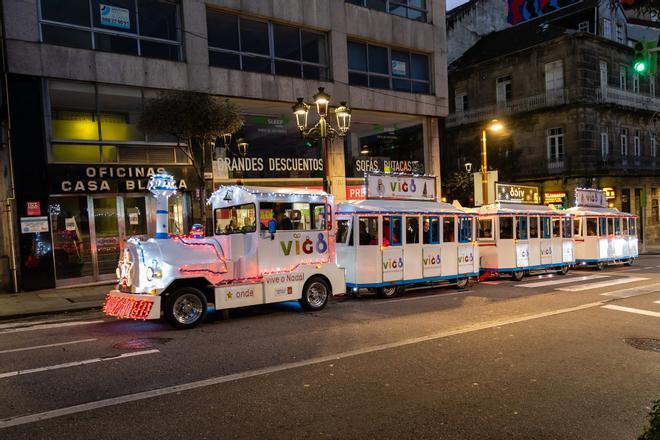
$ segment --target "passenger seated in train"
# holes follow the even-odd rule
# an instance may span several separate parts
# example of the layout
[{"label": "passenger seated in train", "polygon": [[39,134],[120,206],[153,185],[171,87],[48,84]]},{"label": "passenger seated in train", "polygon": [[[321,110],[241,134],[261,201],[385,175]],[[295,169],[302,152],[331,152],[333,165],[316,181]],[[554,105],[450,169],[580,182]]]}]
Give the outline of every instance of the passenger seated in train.
[{"label": "passenger seated in train", "polygon": [[365,222],[360,220],[359,225],[359,244],[362,245],[367,245],[372,244],[372,239],[371,235],[367,232],[367,227]]}]

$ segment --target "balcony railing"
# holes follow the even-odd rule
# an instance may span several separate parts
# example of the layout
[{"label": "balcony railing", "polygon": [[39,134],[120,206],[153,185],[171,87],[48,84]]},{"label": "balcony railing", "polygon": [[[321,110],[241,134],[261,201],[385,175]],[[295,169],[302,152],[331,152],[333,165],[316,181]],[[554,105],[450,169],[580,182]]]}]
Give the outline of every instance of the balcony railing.
[{"label": "balcony railing", "polygon": [[558,89],[541,94],[494,105],[486,106],[470,110],[450,114],[446,119],[446,126],[451,127],[486,120],[517,113],[532,111],[541,108],[567,104],[568,102],[566,89]]},{"label": "balcony railing", "polygon": [[660,110],[660,100],[658,98],[622,90],[617,88],[607,87],[603,87],[596,90],[596,98],[599,103],[609,103],[623,106],[633,108],[656,112]]}]

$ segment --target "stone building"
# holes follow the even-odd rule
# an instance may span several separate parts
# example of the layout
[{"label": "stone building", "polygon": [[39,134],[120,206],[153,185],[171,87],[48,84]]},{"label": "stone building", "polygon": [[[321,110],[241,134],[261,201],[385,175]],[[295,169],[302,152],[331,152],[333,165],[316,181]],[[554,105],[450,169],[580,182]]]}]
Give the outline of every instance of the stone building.
[{"label": "stone building", "polygon": [[480,166],[480,132],[493,119],[502,120],[507,130],[500,135],[488,133],[488,169],[498,169],[500,180],[538,185],[546,203],[572,206],[575,187],[607,188],[611,206],[643,216],[642,236],[647,243],[660,243],[660,220],[658,206],[660,195],[660,165],[656,142],[660,101],[656,96],[656,76],[636,74],[632,69],[634,50],[629,46],[625,17],[621,10],[599,7],[597,2],[581,2],[553,13],[483,37],[449,67],[450,113],[445,126],[446,146],[443,153],[443,175],[463,171],[465,162],[473,163],[476,170]]},{"label": "stone building", "polygon": [[[7,248],[2,250],[3,261],[18,274],[17,290],[27,290],[112,281],[120,245],[127,236],[152,234],[151,203],[145,188],[149,174],[163,170],[173,174],[180,186],[179,194],[170,201],[170,230],[186,233],[196,218],[192,208],[198,195],[187,157],[178,150],[172,138],[141,134],[136,125],[145,101],[165,90],[191,90],[228,98],[242,109],[245,125],[240,135],[248,141],[247,151],[240,151],[234,139],[228,146],[218,145],[214,168],[207,170],[208,186],[230,183],[320,188],[326,167],[330,176],[330,188],[338,200],[359,196],[364,170],[422,171],[439,176],[439,125],[448,112],[444,1],[284,0],[7,0],[2,3],[7,67],[5,72],[12,130],[9,139],[13,168],[4,175],[17,188],[15,201],[3,193],[3,205],[9,200],[14,218],[2,217],[16,236],[16,259]],[[350,135],[329,145],[329,163],[324,163],[321,143],[302,139],[297,130],[291,107],[300,96],[308,102],[321,86],[331,95],[331,106],[345,100],[353,110]],[[315,111],[310,112],[310,123],[316,123]]]}]

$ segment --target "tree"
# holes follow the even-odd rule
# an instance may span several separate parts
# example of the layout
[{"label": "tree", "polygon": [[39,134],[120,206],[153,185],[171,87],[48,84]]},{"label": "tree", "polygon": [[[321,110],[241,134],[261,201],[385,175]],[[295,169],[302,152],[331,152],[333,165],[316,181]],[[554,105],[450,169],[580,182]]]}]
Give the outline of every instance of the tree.
[{"label": "tree", "polygon": [[465,172],[455,171],[449,175],[449,177],[442,183],[445,188],[445,194],[447,194],[449,200],[458,200],[463,205],[470,205],[472,197],[472,186],[471,181],[472,175]]},{"label": "tree", "polygon": [[199,205],[202,225],[206,228],[206,189],[204,175],[213,145],[217,138],[226,133],[235,133],[243,126],[243,121],[237,106],[227,100],[223,100],[208,94],[186,91],[168,91],[146,103],[138,125],[141,130],[147,133],[158,134],[168,134],[174,137],[177,143],[177,148],[184,152],[192,164],[198,181],[201,195]]}]

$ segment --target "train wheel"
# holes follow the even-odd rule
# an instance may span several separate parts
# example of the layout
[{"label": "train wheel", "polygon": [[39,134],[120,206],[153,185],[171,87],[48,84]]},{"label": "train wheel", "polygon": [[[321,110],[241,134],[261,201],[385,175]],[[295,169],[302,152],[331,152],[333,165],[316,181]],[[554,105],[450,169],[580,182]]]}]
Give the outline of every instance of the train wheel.
[{"label": "train wheel", "polygon": [[377,293],[378,297],[383,298],[392,298],[397,296],[398,294],[398,290],[397,286],[384,286],[378,288]]},{"label": "train wheel", "polygon": [[305,284],[303,288],[302,296],[299,300],[299,303],[304,310],[311,311],[317,311],[323,309],[327,303],[331,290],[327,282],[323,279],[319,277],[311,277]]},{"label": "train wheel", "polygon": [[455,287],[458,289],[464,289],[468,286],[469,282],[469,277],[464,277],[466,278],[460,278],[456,280],[456,282]]},{"label": "train wheel", "polygon": [[596,267],[597,270],[600,271],[604,270],[605,266],[605,263],[603,262],[598,262],[595,267]]},{"label": "train wheel", "polygon": [[566,275],[569,271],[569,266],[567,265],[563,265],[565,266],[561,266],[560,270],[559,270],[556,272],[560,275]]},{"label": "train wheel", "polygon": [[524,271],[520,270],[516,271],[511,272],[511,276],[514,281],[521,281],[524,277]]},{"label": "train wheel", "polygon": [[180,329],[188,329],[194,327],[203,321],[207,313],[207,301],[203,294],[197,289],[189,287],[184,287],[176,291],[167,299],[164,310],[164,314],[167,321],[173,326]]},{"label": "train wheel", "polygon": [[625,266],[631,266],[633,264],[634,260],[635,259],[631,258],[629,259],[625,262],[624,263]]}]

